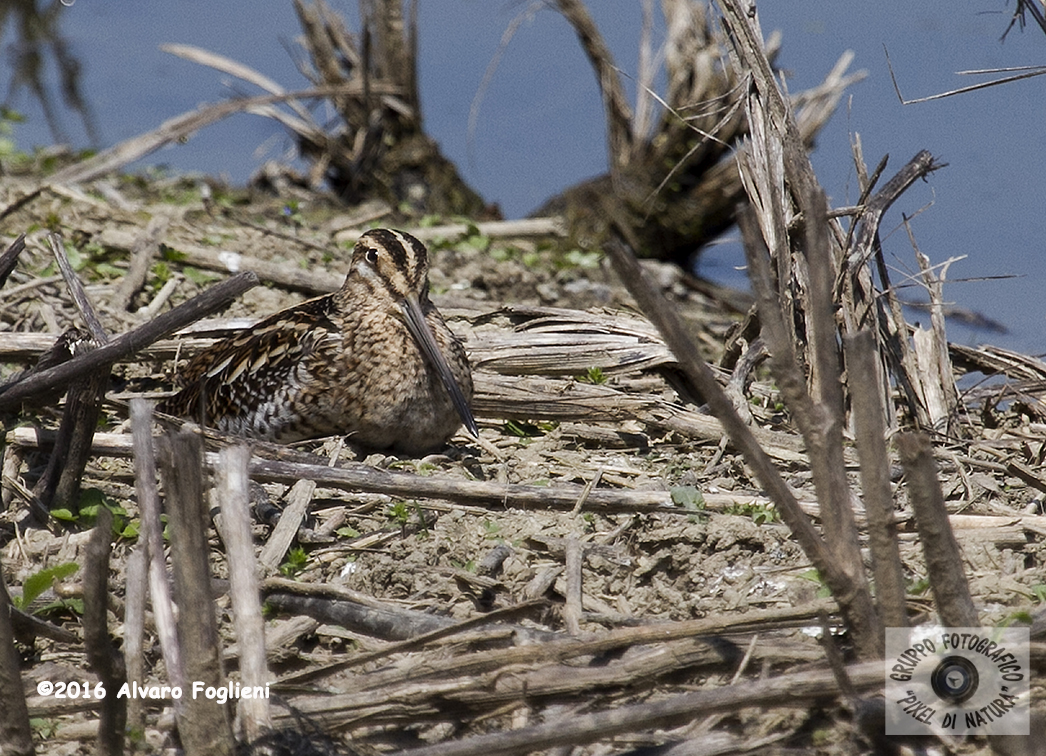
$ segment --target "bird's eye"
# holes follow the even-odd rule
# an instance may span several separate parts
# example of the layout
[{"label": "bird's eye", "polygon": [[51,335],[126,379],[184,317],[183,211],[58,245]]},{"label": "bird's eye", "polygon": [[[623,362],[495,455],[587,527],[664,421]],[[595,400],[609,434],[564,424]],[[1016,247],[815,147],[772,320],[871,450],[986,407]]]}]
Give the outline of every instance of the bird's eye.
[{"label": "bird's eye", "polygon": [[373,265],[377,263],[378,254],[376,249],[370,248],[365,252],[365,259],[368,263]]}]

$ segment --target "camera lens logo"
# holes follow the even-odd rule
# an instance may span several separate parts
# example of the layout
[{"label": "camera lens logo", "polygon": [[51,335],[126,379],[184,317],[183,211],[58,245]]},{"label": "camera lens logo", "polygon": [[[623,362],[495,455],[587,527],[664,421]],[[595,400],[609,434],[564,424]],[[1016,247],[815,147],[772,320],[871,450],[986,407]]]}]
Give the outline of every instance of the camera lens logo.
[{"label": "camera lens logo", "polygon": [[1026,735],[1030,730],[1030,644],[1028,628],[949,628],[925,625],[911,628],[887,628],[886,633],[885,694],[886,712],[885,733],[889,735],[918,735],[944,733],[953,736],[980,735]]},{"label": "camera lens logo", "polygon": [[933,692],[943,701],[953,705],[959,705],[968,700],[978,691],[979,675],[975,664],[965,657],[954,655],[941,660],[931,674],[930,681]]}]

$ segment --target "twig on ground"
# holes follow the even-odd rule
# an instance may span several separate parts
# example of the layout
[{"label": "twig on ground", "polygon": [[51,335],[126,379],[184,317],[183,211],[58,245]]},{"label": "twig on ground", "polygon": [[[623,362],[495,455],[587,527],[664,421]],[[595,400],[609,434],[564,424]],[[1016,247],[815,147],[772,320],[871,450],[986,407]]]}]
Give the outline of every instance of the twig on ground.
[{"label": "twig on ground", "polygon": [[[565,745],[576,746],[624,733],[685,723],[693,719],[696,711],[704,714],[733,710],[739,707],[755,707],[780,704],[801,705],[806,701],[838,693],[831,671],[819,670],[783,675],[769,680],[723,687],[681,695],[657,702],[619,707],[613,710],[580,715],[566,720],[412,749],[412,756],[516,756]],[[882,662],[868,662],[846,670],[855,690],[866,691],[882,686]]]},{"label": "twig on ground", "polygon": [[245,272],[214,285],[200,295],[147,323],[114,339],[106,344],[57,366],[8,383],[0,387],[0,409],[8,409],[27,399],[65,384],[82,375],[114,362],[221,308],[237,296],[258,283],[258,277],[251,272]]},{"label": "twig on ground", "polygon": [[119,287],[110,300],[110,307],[118,311],[128,310],[135,295],[144,285],[150,268],[159,251],[160,241],[166,232],[170,219],[165,215],[154,215],[147,224],[144,230],[137,235],[131,250],[131,257],[128,269],[120,283]]}]

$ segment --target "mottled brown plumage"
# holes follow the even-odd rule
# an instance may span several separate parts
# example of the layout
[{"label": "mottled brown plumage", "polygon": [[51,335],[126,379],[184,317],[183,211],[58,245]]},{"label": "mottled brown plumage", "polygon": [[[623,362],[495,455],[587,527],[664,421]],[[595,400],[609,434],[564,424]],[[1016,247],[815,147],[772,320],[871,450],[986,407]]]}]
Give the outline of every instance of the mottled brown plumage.
[{"label": "mottled brown plumage", "polygon": [[439,449],[462,424],[474,435],[478,434],[469,406],[473,390],[470,369],[463,348],[428,297],[428,259],[422,242],[403,232],[377,229],[364,233],[355,246],[348,276],[339,291],[304,302],[269,316],[248,330],[218,343],[195,356],[181,374],[182,391],[161,403],[160,411],[193,418],[227,433],[284,442],[337,434],[346,434],[351,442],[369,449],[393,448],[415,454]]}]

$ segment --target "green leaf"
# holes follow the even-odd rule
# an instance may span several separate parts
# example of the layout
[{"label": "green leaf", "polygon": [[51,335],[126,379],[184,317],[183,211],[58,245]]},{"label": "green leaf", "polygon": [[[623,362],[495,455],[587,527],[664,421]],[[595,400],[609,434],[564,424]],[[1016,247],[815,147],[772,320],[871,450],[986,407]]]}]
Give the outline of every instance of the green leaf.
[{"label": "green leaf", "polygon": [[699,511],[704,510],[705,506],[703,495],[700,490],[693,486],[678,486],[670,488],[670,495],[672,500],[675,505],[691,511]]},{"label": "green leaf", "polygon": [[17,608],[24,610],[31,605],[33,601],[50,588],[56,580],[62,580],[76,573],[80,566],[75,563],[70,562],[43,569],[31,575],[25,580],[21,597],[12,597],[12,600]]},{"label": "green leaf", "polygon": [[505,434],[521,438],[537,437],[545,434],[538,425],[524,421],[509,420],[504,423],[503,427]]}]

